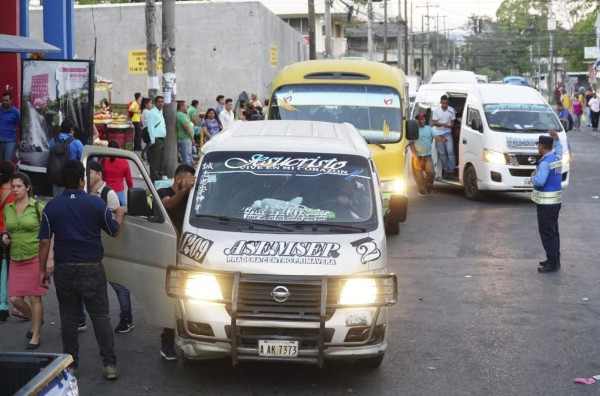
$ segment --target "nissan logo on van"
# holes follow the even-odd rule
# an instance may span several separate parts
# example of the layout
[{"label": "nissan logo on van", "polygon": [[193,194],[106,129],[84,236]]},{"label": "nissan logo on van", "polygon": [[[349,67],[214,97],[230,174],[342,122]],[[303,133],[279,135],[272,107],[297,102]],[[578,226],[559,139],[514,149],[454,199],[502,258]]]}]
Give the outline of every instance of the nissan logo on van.
[{"label": "nissan logo on van", "polygon": [[528,162],[532,165],[536,164],[537,160],[535,157],[532,156],[528,158]]},{"label": "nissan logo on van", "polygon": [[272,298],[277,302],[282,303],[288,300],[291,295],[291,294],[288,289],[284,286],[276,286],[271,293]]}]

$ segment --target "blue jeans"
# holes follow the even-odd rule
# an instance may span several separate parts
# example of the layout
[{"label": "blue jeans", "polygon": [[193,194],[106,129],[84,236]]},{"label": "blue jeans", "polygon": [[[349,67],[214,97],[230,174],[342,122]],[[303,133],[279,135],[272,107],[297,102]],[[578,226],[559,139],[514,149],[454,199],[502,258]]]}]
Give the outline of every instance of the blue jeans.
[{"label": "blue jeans", "polygon": [[[119,302],[120,310],[119,318],[127,318],[132,319],[131,303],[131,299],[129,290],[120,284],[109,282],[109,283],[115,292]],[[79,323],[85,323],[87,318],[85,311],[84,306],[82,301],[79,317]]]},{"label": "blue jeans", "polygon": [[7,160],[12,162],[16,149],[16,141],[1,141],[0,144],[0,160]]},{"label": "blue jeans", "polygon": [[443,172],[454,172],[456,165],[456,160],[454,152],[454,146],[453,137],[451,131],[439,136],[448,140],[446,142],[442,142],[436,141],[436,145],[443,165]]},{"label": "blue jeans", "polygon": [[182,159],[182,164],[188,165],[192,163],[192,144],[191,139],[187,138],[185,139],[178,139],[178,149]]},{"label": "blue jeans", "polygon": [[125,190],[124,190],[120,192],[116,192],[117,197],[118,196],[120,203],[121,206],[126,206],[126,195]]}]

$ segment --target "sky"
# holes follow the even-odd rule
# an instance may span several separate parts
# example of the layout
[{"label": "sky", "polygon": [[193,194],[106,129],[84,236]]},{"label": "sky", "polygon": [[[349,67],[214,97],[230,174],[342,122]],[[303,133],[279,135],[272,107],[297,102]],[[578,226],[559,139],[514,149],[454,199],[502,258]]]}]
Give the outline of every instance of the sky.
[{"label": "sky", "polygon": [[[431,0],[429,3],[429,15],[432,16],[430,23],[430,29],[435,30],[436,20],[439,20],[439,30],[443,30],[444,26],[444,15],[445,17],[445,26],[451,34],[465,34],[461,30],[465,24],[469,21],[469,17],[474,14],[480,16],[488,16],[495,19],[495,13],[503,0],[453,0],[439,1]],[[408,0],[409,23],[412,18],[413,28],[414,31],[420,31],[421,27],[422,15],[427,15],[426,0]],[[388,5],[388,16],[397,16],[398,0],[389,0]],[[383,15],[382,3],[374,3],[374,11],[379,14]],[[413,17],[410,19],[411,9],[412,2]],[[403,8],[405,0],[401,0]],[[427,30],[427,26],[425,21],[425,30]]]}]

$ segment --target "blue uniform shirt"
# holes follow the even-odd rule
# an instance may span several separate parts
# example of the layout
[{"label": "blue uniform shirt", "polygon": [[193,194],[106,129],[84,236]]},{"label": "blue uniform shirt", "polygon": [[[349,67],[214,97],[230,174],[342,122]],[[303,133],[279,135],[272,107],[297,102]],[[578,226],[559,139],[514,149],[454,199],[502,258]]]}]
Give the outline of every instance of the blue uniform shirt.
[{"label": "blue uniform shirt", "polygon": [[101,229],[111,236],[115,236],[119,229],[119,225],[112,217],[111,213],[106,204],[99,197],[87,194],[84,190],[65,190],[62,194],[51,200],[45,207],[42,213],[42,219],[38,239],[51,239],[54,235],[54,258],[56,263],[79,263],[101,261],[103,257],[103,246],[101,240]]},{"label": "blue uniform shirt", "polygon": [[2,108],[0,108],[0,141],[7,142],[12,142],[16,141],[16,128],[21,125],[20,112],[16,107],[12,106],[7,112]]},{"label": "blue uniform shirt", "polygon": [[562,156],[563,152],[562,146],[560,140],[556,140],[554,144],[554,148],[553,152],[549,152],[544,155],[539,161],[536,171],[536,175],[532,177],[532,182],[535,187],[543,187],[547,180],[551,169],[549,161],[544,161],[544,158],[553,153],[555,154],[558,160],[560,160]]},{"label": "blue uniform shirt", "polygon": [[[70,159],[77,160],[81,159],[84,149],[83,145],[80,140],[75,139],[69,144],[70,152]],[[72,135],[64,133],[59,133],[59,141],[66,141]],[[49,151],[55,144],[54,137],[50,139],[49,146]]]}]

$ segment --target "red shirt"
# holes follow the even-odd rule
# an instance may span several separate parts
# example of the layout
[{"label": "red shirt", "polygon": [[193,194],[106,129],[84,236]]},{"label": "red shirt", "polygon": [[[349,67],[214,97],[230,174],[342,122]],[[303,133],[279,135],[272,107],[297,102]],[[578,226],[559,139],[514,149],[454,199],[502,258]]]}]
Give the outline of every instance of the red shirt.
[{"label": "red shirt", "polygon": [[[3,212],[5,208],[8,204],[12,202],[16,199],[12,192],[7,196],[5,201],[4,202],[0,202],[0,232],[4,232],[5,230]],[[11,190],[11,188],[4,188],[0,187],[1,190]]]},{"label": "red shirt", "polygon": [[125,179],[129,188],[133,188],[133,184],[130,167],[127,160],[120,158],[117,158],[112,160],[108,159],[101,161],[104,169],[104,179],[107,185],[113,189],[116,193],[124,191],[123,179]]}]

